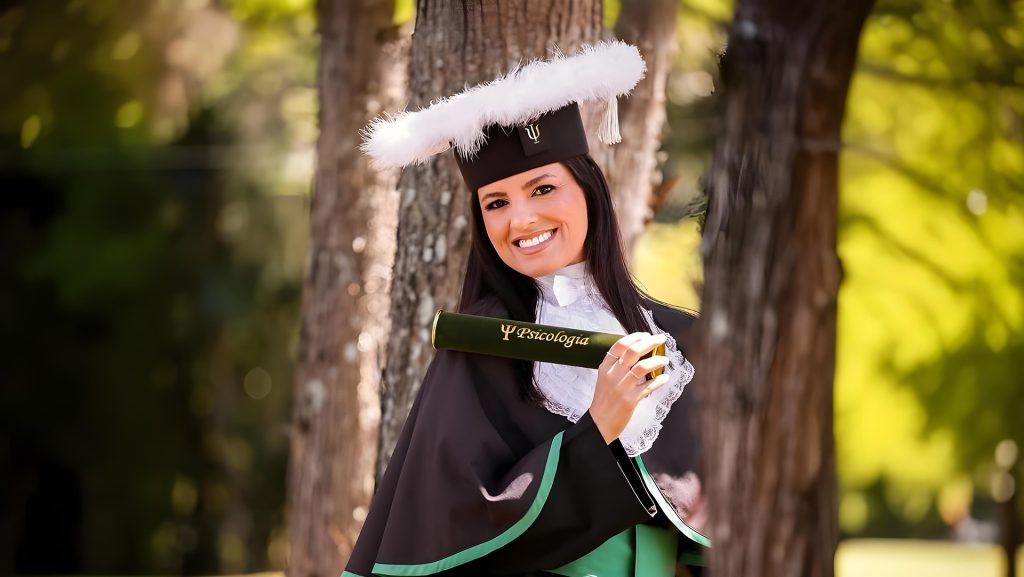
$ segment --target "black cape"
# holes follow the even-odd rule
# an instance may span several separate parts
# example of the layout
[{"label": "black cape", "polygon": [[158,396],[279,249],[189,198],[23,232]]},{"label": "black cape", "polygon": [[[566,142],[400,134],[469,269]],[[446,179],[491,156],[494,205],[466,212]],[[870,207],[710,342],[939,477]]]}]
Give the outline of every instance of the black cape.
[{"label": "black cape", "polygon": [[[628,458],[618,441],[607,446],[588,412],[575,424],[523,398],[516,383],[513,361],[497,357],[442,350],[432,360],[369,512],[343,577],[410,575],[530,575],[567,564],[593,550],[609,538],[639,523],[656,523],[680,531],[680,555],[692,556],[692,551],[710,543],[687,523],[692,503],[692,475],[687,487],[686,473],[698,473],[695,386],[699,371],[674,403],[653,446],[637,459]],[[647,300],[657,325],[674,336],[684,355],[694,316]],[[467,313],[503,318],[509,315],[496,297],[480,301]]]}]

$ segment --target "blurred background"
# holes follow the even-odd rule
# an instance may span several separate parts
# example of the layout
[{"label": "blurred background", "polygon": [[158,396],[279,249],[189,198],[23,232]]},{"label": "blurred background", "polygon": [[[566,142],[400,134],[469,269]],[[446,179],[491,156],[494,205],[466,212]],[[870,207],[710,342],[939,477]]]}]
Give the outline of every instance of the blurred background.
[{"label": "blurred background", "polygon": [[[317,132],[317,24],[313,0],[37,0],[0,3],[0,351],[0,575],[141,574],[230,574],[283,570],[287,557],[284,511],[293,377]],[[835,410],[840,489],[839,575],[1004,575],[1007,549],[1018,549],[1024,505],[1016,494],[1024,435],[1024,1],[879,0],[863,34],[844,124],[839,248],[845,274],[840,294]],[[732,15],[730,1],[679,0],[676,63],[668,82],[668,129],[659,161],[676,186],[634,250],[634,271],[652,295],[699,310],[701,180],[714,145],[716,68]],[[407,31],[415,10],[409,0],[397,3],[394,22]],[[606,25],[615,23],[618,3],[606,1]]]}]

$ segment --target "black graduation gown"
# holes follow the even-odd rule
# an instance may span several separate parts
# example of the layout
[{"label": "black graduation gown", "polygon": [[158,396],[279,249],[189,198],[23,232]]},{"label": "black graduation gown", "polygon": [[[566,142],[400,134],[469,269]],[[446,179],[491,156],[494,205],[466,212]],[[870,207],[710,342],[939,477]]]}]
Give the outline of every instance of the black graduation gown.
[{"label": "black graduation gown", "polygon": [[[431,362],[343,576],[438,575],[535,575],[578,559],[613,536],[640,523],[659,523],[680,530],[680,549],[699,549],[708,540],[688,526],[683,475],[699,470],[694,387],[699,371],[672,408],[654,445],[638,459],[629,459],[618,443],[607,445],[588,413],[575,424],[524,399],[516,386],[514,368],[509,359],[441,350]],[[695,320],[690,314],[648,301],[657,325],[674,336],[684,354],[687,332]],[[506,310],[497,298],[487,298],[467,313],[508,319]]]}]

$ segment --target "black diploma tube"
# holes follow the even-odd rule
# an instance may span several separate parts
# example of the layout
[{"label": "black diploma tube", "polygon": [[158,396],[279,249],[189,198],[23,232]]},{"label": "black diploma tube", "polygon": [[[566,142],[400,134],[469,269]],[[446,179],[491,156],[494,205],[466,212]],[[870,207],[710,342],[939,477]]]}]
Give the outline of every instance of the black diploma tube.
[{"label": "black diploma tube", "polygon": [[[434,349],[445,349],[517,359],[562,364],[596,369],[603,361],[611,346],[625,335],[582,330],[504,319],[448,312],[438,310],[434,318],[431,333],[431,341]],[[664,355],[666,351],[663,344],[653,351],[652,355]],[[662,373],[662,368],[651,372],[652,378]]]}]

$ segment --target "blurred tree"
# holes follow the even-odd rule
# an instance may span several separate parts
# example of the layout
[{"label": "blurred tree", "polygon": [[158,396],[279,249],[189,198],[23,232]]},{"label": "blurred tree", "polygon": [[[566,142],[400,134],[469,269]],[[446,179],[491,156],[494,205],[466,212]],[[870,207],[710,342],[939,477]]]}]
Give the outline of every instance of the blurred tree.
[{"label": "blurred tree", "polygon": [[[1018,407],[1024,407],[1019,381],[1024,303],[1024,198],[1024,146],[1021,139],[1024,80],[1020,59],[1024,51],[1024,5],[1020,2],[937,2],[881,0],[866,23],[843,126],[838,244],[845,274],[839,295],[836,373],[836,442],[841,487],[840,520],[842,537],[994,539],[997,508],[1006,508],[1006,478],[995,460],[997,447],[1022,446]],[[668,80],[669,114],[666,172],[681,174],[680,186],[637,245],[635,270],[647,287],[672,302],[693,306],[700,304],[689,285],[700,280],[699,260],[682,248],[698,241],[693,221],[673,222],[700,204],[689,202],[698,194],[715,121],[707,95],[718,82],[710,65],[723,45],[722,31],[733,10],[728,0],[686,0],[680,4],[678,64]],[[1024,513],[1018,499],[1016,519]]]},{"label": "blurred tree", "polygon": [[597,160],[604,168],[616,208],[619,225],[628,254],[640,233],[666,198],[669,187],[663,187],[662,176],[658,169],[658,155],[665,126],[665,87],[676,49],[675,37],[677,0],[624,0],[621,5],[614,31],[616,37],[639,48],[647,66],[646,76],[628,98],[621,99],[619,103],[620,124],[624,146],[599,147],[592,145]]},{"label": "blurred tree", "polygon": [[697,366],[703,366],[703,423],[712,547],[710,569],[719,577],[747,575],[832,575],[837,537],[836,477],[832,427],[836,297],[841,273],[835,249],[836,238],[839,134],[862,26],[874,0],[780,2],[775,0],[741,0],[737,4],[722,68],[721,127],[710,172],[709,210],[705,232],[705,281]]},{"label": "blurred tree", "polygon": [[302,327],[294,391],[295,407],[290,459],[288,525],[290,548],[288,572],[293,577],[336,576],[347,561],[373,494],[380,404],[378,392],[383,349],[388,335],[388,291],[394,248],[397,173],[372,171],[358,149],[358,131],[382,110],[395,108],[404,96],[407,42],[393,23],[394,0],[353,3],[343,0],[321,0],[317,6],[321,39],[319,83],[320,109],[319,160],[311,212],[310,252],[304,290]]}]

